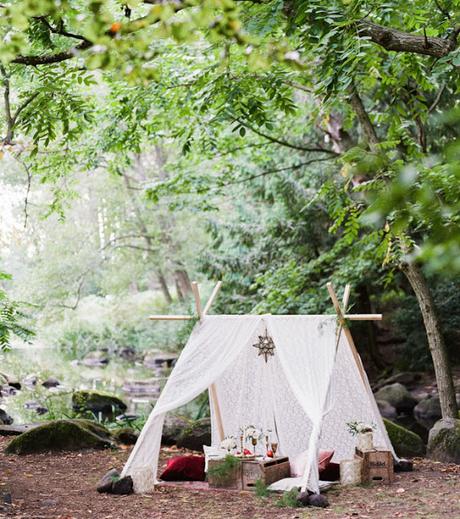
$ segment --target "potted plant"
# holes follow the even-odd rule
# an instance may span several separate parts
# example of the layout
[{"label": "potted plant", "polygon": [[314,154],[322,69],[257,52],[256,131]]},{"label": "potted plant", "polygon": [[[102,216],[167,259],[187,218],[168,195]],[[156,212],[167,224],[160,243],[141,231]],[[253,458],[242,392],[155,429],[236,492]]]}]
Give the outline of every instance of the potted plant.
[{"label": "potted plant", "polygon": [[371,424],[371,425],[356,421],[352,421],[347,423],[348,431],[354,436],[356,436],[356,448],[361,451],[373,450],[373,431],[375,428],[375,424]]}]

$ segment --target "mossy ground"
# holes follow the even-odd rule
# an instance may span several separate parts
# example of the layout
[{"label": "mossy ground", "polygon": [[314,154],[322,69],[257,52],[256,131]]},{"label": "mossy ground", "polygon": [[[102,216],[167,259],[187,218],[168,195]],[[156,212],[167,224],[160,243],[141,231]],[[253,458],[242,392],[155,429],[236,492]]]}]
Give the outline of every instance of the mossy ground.
[{"label": "mossy ground", "polygon": [[[421,459],[415,459],[415,472],[396,474],[396,482],[390,486],[381,486],[334,488],[326,493],[331,506],[326,509],[277,507],[280,495],[272,495],[262,498],[256,496],[254,492],[245,492],[221,490],[199,490],[189,486],[163,486],[151,494],[120,497],[96,494],[95,488],[101,476],[114,467],[121,469],[131,449],[47,453],[19,456],[5,455],[2,451],[8,440],[0,437],[0,492],[11,491],[13,504],[11,516],[20,518],[45,517],[71,517],[75,519],[101,518],[124,519],[278,519],[344,519],[349,517],[387,519],[453,518],[460,517],[460,503],[457,497],[460,490],[460,466],[443,464]],[[170,448],[164,448],[161,454],[159,471],[163,470],[167,459],[183,452]]]}]

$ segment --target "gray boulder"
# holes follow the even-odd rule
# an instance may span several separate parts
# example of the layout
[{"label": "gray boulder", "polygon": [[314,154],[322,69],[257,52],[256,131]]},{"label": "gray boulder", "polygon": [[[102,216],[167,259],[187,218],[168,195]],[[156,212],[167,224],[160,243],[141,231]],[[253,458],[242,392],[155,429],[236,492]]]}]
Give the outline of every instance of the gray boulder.
[{"label": "gray boulder", "polygon": [[120,358],[124,360],[132,362],[132,361],[136,360],[137,356],[137,353],[135,349],[131,347],[122,347],[117,352]]},{"label": "gray boulder", "polygon": [[382,400],[386,401],[394,407],[398,413],[405,412],[411,412],[417,403],[417,402],[407,389],[407,388],[400,383],[397,382],[383,387],[376,392],[375,396],[377,400]]},{"label": "gray boulder", "polygon": [[413,408],[414,416],[418,423],[419,423],[428,430],[432,428],[437,421],[441,419],[442,415],[439,397],[434,396],[422,400]]},{"label": "gray boulder", "polygon": [[114,439],[119,443],[126,445],[134,445],[139,437],[138,433],[133,429],[129,427],[124,427],[119,429],[115,432],[113,434]]},{"label": "gray boulder", "polygon": [[31,388],[35,387],[38,381],[38,376],[34,374],[28,374],[23,380],[24,385],[29,388]]},{"label": "gray boulder", "polygon": [[118,495],[128,495],[133,493],[133,481],[130,475],[124,477],[114,481],[112,485],[111,491],[110,493]]},{"label": "gray boulder", "polygon": [[182,433],[190,427],[192,422],[191,420],[185,417],[177,415],[168,414],[165,419],[162,435],[162,444],[168,446],[172,445],[176,445]]},{"label": "gray boulder", "polygon": [[185,448],[190,450],[201,451],[203,450],[203,445],[210,445],[211,441],[211,427],[210,418],[204,418],[190,423],[190,424],[187,428],[183,430],[178,439],[177,443],[177,447],[181,448]]},{"label": "gray boulder", "polygon": [[329,506],[329,503],[327,498],[323,495],[314,493],[309,496],[308,500],[308,504],[311,506],[325,508]]},{"label": "gray boulder", "polygon": [[6,425],[10,425],[12,424],[14,420],[13,419],[7,412],[0,408],[0,424]]},{"label": "gray boulder", "polygon": [[391,384],[398,383],[405,385],[407,387],[412,388],[416,386],[422,379],[422,374],[418,372],[401,372],[393,375],[375,384],[374,389],[377,390],[383,387]]},{"label": "gray boulder", "polygon": [[118,414],[124,412],[127,408],[126,404],[116,396],[100,392],[85,390],[81,390],[73,393],[72,398],[72,406],[75,412],[89,411],[98,416],[100,413],[103,417],[111,419]]},{"label": "gray boulder", "polygon": [[14,376],[9,374],[4,373],[0,373],[0,381],[1,383],[14,388],[17,390],[21,390],[21,384],[18,379]]},{"label": "gray boulder", "polygon": [[53,377],[50,377],[42,383],[42,386],[49,389],[49,388],[53,388],[59,386],[60,384],[59,380]]},{"label": "gray boulder", "polygon": [[0,390],[0,394],[2,397],[6,397],[13,396],[17,393],[17,389],[12,386],[7,385],[3,385]]},{"label": "gray boulder", "polygon": [[160,385],[157,379],[148,379],[146,380],[126,380],[124,383],[122,388],[124,392],[134,395],[139,396],[159,396],[161,390]]},{"label": "gray boulder", "polygon": [[384,400],[376,400],[381,416],[388,419],[392,420],[396,418],[397,414],[397,412],[395,408],[388,402]]},{"label": "gray boulder", "polygon": [[150,352],[145,355],[144,360],[144,365],[149,368],[154,369],[159,368],[172,367],[175,363],[178,357],[178,355],[174,353],[166,352]]},{"label": "gray boulder", "polygon": [[[418,403],[413,410],[414,416],[418,423],[420,424],[428,430],[432,428],[436,422],[442,418],[442,415],[440,401],[438,395],[429,396]],[[457,397],[457,404],[460,408],[460,398]]]},{"label": "gray boulder", "polygon": [[94,367],[98,367],[107,365],[109,363],[109,359],[107,351],[99,350],[94,351],[90,352],[83,358],[82,362],[85,366]]},{"label": "gray boulder", "polygon": [[28,401],[24,403],[24,408],[28,410],[32,410],[36,412],[38,415],[42,415],[47,413],[48,411],[49,410],[38,402],[34,401]]},{"label": "gray boulder", "polygon": [[427,451],[428,456],[433,459],[443,462],[460,464],[460,419],[442,419],[435,423],[434,427],[430,430]]},{"label": "gray boulder", "polygon": [[111,469],[102,477],[98,483],[96,488],[98,493],[108,493],[111,491],[113,482],[119,479],[120,475],[119,471],[115,469]]}]

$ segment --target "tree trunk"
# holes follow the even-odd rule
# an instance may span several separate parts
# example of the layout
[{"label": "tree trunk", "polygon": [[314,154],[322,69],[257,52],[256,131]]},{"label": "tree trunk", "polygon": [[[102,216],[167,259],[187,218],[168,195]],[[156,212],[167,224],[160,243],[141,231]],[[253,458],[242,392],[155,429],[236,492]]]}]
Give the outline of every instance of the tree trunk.
[{"label": "tree trunk", "polygon": [[187,295],[191,293],[192,289],[191,283],[188,274],[187,270],[183,268],[179,268],[174,271],[175,282],[178,298],[183,301]]},{"label": "tree trunk", "polygon": [[422,314],[434,367],[442,413],[442,418],[457,418],[457,408],[454,385],[448,357],[439,319],[431,292],[421,270],[416,264],[410,263],[402,263],[401,269],[407,278],[415,294]]},{"label": "tree trunk", "polygon": [[172,297],[170,292],[168,286],[166,279],[161,269],[157,269],[157,275],[160,286],[167,303],[170,304],[172,303]]}]

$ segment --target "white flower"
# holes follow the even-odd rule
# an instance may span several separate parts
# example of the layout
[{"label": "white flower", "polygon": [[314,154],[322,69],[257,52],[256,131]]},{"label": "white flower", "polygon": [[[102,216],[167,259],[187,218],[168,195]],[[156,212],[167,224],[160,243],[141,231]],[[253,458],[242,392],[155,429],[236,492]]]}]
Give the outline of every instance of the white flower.
[{"label": "white flower", "polygon": [[237,443],[235,438],[233,436],[229,436],[222,440],[221,445],[220,443],[221,448],[225,449],[229,451],[236,448],[237,447]]}]

